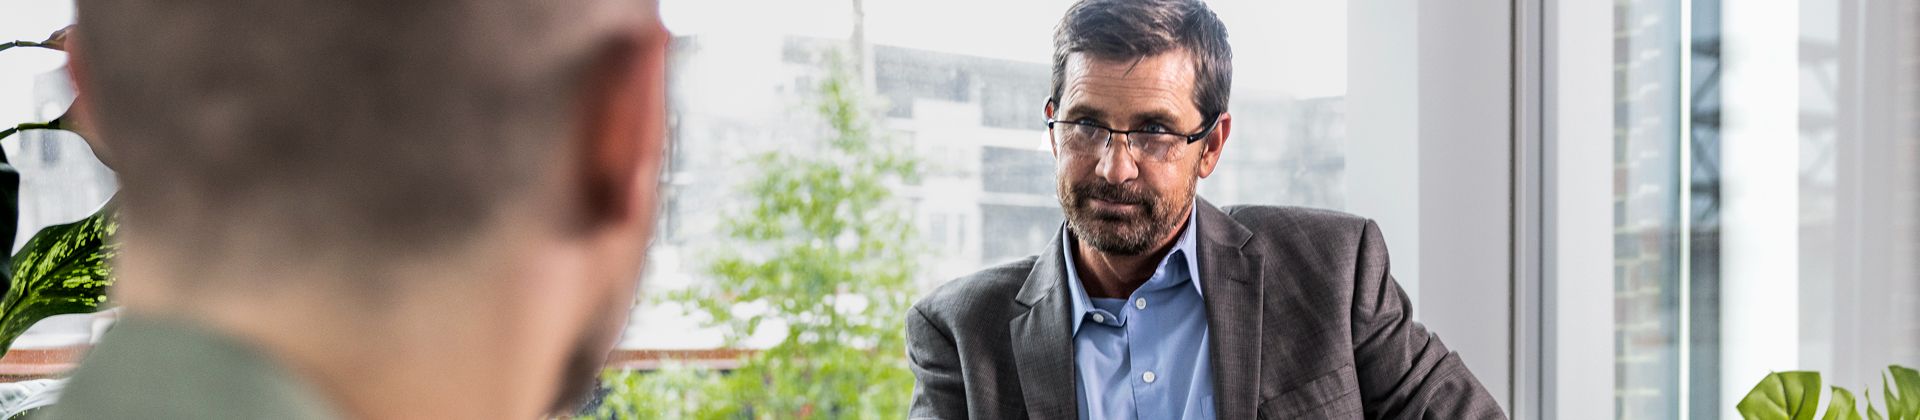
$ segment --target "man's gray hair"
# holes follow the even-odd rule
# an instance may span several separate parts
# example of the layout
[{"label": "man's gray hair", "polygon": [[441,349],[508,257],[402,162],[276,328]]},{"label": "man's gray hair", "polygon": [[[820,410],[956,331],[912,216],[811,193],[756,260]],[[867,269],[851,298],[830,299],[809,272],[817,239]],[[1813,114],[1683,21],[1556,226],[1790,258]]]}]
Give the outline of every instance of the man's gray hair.
[{"label": "man's gray hair", "polygon": [[1050,99],[1058,100],[1063,92],[1066,60],[1070,54],[1079,53],[1102,59],[1139,59],[1182,48],[1194,59],[1195,89],[1192,99],[1204,118],[1212,118],[1226,111],[1230,96],[1232,75],[1232,56],[1225,27],[1212,10],[1200,0],[1082,0],[1071,6],[1055,29],[1051,90]]},{"label": "man's gray hair", "polygon": [[[88,91],[103,138],[113,146],[129,228],[194,253],[235,253],[397,255],[454,244],[490,221],[508,204],[555,183],[560,159],[577,152],[579,96],[586,70],[613,38],[609,31],[645,11],[639,3],[619,0],[324,0],[290,1],[183,0],[149,1],[78,0],[78,52],[88,65]],[[263,238],[276,249],[255,250]]]}]

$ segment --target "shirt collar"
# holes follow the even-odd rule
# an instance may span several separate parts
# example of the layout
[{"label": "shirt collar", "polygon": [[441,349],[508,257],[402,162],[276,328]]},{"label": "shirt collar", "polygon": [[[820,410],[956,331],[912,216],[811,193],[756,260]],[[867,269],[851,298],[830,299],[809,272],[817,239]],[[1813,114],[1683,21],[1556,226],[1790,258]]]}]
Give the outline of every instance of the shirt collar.
[{"label": "shirt collar", "polygon": [[[1190,204],[1189,218],[1174,246],[1156,267],[1156,273],[1166,270],[1177,256],[1184,263],[1187,275],[1187,282],[1191,284],[1197,294],[1204,296],[1199,277],[1196,249],[1196,237],[1197,207]],[[1072,334],[1076,335],[1087,314],[1095,309],[1088,294],[1078,276],[1073,253],[1074,245],[1071,231],[1063,225],[1061,238],[1068,283],[1072,300],[1073,327]]]}]

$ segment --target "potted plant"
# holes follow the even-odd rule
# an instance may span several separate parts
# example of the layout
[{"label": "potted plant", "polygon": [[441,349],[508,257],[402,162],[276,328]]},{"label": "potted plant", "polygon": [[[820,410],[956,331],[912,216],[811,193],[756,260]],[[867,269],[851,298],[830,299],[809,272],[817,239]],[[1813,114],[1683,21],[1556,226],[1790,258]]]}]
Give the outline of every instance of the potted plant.
[{"label": "potted plant", "polygon": [[[112,267],[107,263],[117,251],[117,244],[111,237],[117,229],[117,207],[110,201],[95,213],[78,221],[47,227],[35,233],[19,250],[0,263],[1,288],[0,299],[0,355],[4,355],[18,337],[36,322],[54,315],[95,312],[109,305],[106,291],[113,283]],[[0,418],[17,418],[34,409],[51,404],[64,380],[52,379],[0,385]],[[12,245],[18,230],[20,176],[4,154],[0,152],[0,238]],[[23,130],[61,130],[73,132],[85,138],[98,154],[103,151],[97,137],[89,135],[76,107],[70,107],[68,113],[51,121],[26,123],[0,129],[0,142]],[[38,48],[67,51],[71,26],[55,32],[44,41],[18,41],[0,44],[0,51],[13,48]]]}]

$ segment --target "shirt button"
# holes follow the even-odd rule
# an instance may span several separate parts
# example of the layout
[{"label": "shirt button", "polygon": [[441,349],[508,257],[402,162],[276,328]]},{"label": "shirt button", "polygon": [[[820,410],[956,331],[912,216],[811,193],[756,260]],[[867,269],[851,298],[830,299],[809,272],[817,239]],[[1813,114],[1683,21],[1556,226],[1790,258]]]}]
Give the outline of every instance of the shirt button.
[{"label": "shirt button", "polygon": [[1142,379],[1143,381],[1150,384],[1156,381],[1156,376],[1154,372],[1150,371],[1143,372]]},{"label": "shirt button", "polygon": [[1096,313],[1092,315],[1094,322],[1099,323],[1105,323],[1105,317],[1101,314]]},{"label": "shirt button", "polygon": [[1137,298],[1134,305],[1137,309],[1144,310],[1146,307],[1147,303],[1144,298]]}]

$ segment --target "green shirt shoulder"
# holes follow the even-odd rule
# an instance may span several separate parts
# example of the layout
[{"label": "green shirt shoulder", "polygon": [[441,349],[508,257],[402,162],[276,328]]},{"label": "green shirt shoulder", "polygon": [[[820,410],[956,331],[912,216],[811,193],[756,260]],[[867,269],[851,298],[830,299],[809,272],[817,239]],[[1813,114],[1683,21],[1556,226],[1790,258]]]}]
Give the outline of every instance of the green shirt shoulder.
[{"label": "green shirt shoulder", "polygon": [[316,390],[257,349],[205,327],[182,321],[126,317],[116,324],[90,352],[77,369],[58,402],[36,419],[51,420],[88,419],[279,419],[312,420],[340,418]]}]

